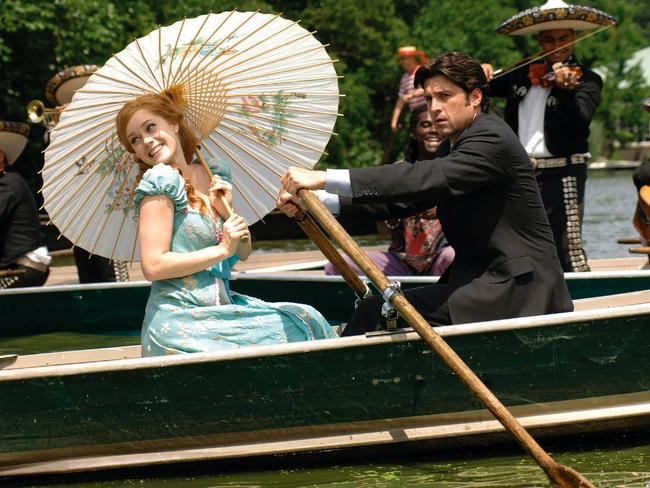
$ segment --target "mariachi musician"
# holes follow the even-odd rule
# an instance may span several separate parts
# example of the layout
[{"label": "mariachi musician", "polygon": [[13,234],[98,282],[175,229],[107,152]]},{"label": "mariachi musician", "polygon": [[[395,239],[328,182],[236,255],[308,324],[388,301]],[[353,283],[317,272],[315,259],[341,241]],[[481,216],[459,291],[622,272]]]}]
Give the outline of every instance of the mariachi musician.
[{"label": "mariachi musician", "polygon": [[532,162],[545,209],[552,228],[559,258],[565,272],[589,271],[581,233],[584,208],[584,200],[587,166],[590,156],[588,144],[590,122],[600,101],[602,82],[600,76],[579,63],[573,52],[573,44],[576,40],[576,30],[590,29],[611,25],[615,22],[612,17],[601,11],[592,8],[566,4],[560,0],[549,0],[545,5],[521,12],[505,22],[497,29],[497,33],[512,35],[535,34],[545,56],[540,60],[500,74],[495,72],[490,64],[482,65],[490,82],[491,96],[506,98],[505,120],[517,134]]},{"label": "mariachi musician", "polygon": [[29,126],[23,123],[0,121],[0,289],[43,285],[48,278],[51,259],[44,241],[44,233],[39,221],[37,206],[32,193],[22,176],[10,168],[23,151],[28,140]]},{"label": "mariachi musician", "polygon": [[[49,102],[57,107],[47,124],[48,132],[56,126],[60,114],[70,103],[75,92],[84,85],[90,76],[99,68],[95,65],[80,65],[67,68],[57,73],[47,82],[45,94]],[[73,250],[80,283],[127,281],[129,279],[127,266],[125,262],[111,260],[97,255],[93,255],[76,245]]]}]

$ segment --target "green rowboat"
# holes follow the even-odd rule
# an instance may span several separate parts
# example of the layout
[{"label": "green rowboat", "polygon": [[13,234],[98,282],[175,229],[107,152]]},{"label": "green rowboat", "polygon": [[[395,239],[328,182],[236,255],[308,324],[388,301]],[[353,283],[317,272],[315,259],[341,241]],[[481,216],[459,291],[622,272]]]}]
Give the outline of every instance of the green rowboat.
[{"label": "green rowboat", "polygon": [[[413,332],[402,331],[305,343],[245,348],[236,351],[141,358],[138,346],[0,358],[0,478],[130,468],[184,462],[209,461],[211,471],[234,459],[250,462],[282,456],[316,453],[320,456],[353,451],[375,454],[388,450],[420,449],[442,450],[470,446],[486,446],[510,440],[508,436],[446,366]],[[650,363],[647,359],[650,340],[650,291],[580,301],[575,312],[436,328],[444,338],[533,434],[541,439],[593,432],[646,429],[650,418]]]},{"label": "green rowboat", "polygon": [[[119,331],[135,333],[140,330],[150,286],[147,281],[135,282],[80,285],[67,285],[9,290],[0,290],[0,338],[59,332],[76,332],[97,334]],[[269,301],[290,301],[311,304],[331,321],[346,321],[353,311],[355,295],[340,277],[302,274],[260,274],[238,273],[231,283],[232,290]],[[585,298],[650,289],[650,270],[612,271],[584,273],[567,273],[565,277],[573,299]],[[434,282],[436,278],[424,277],[398,277],[404,288],[419,286]]]}]

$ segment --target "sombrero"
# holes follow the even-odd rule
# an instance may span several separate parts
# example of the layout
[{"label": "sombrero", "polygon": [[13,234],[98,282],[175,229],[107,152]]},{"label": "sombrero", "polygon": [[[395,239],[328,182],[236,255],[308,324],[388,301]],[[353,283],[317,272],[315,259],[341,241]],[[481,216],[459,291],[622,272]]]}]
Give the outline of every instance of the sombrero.
[{"label": "sombrero", "polygon": [[549,0],[540,7],[534,7],[521,12],[502,23],[495,31],[500,34],[517,35],[529,34],[552,29],[566,29],[581,30],[592,29],[602,26],[612,25],[617,22],[612,16],[598,9],[577,5],[569,5],[561,0]]},{"label": "sombrero", "polygon": [[7,121],[0,121],[0,150],[5,154],[7,164],[9,165],[13,164],[20,155],[25,147],[28,139],[29,127],[26,123],[22,123]]},{"label": "sombrero", "polygon": [[51,78],[47,83],[45,91],[46,98],[54,105],[62,105],[66,103],[70,103],[76,90],[84,86],[89,77],[99,68],[95,65],[76,65],[60,71]]}]

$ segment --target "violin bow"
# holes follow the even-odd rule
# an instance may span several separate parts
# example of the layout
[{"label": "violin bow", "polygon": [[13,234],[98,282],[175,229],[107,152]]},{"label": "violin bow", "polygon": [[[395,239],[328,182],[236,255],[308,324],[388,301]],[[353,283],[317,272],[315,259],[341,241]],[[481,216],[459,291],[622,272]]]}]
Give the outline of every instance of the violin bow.
[{"label": "violin bow", "polygon": [[539,51],[515,63],[499,69],[494,72],[490,81],[506,75],[514,70],[527,65],[533,62],[568,46],[573,45],[580,41],[598,33],[610,27],[615,24],[608,24],[610,25],[602,26],[592,31],[579,34],[575,39],[549,51]]}]

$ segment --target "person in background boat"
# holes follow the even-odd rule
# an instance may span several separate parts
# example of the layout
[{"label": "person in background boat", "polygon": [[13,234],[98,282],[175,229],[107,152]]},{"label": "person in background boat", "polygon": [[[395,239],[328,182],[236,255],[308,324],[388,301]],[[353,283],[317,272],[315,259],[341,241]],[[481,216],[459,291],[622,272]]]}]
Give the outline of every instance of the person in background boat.
[{"label": "person in background boat", "polygon": [[[641,164],[634,172],[633,177],[633,181],[638,193],[642,186],[650,185],[650,159],[645,159]],[[650,97],[643,100],[642,105],[646,112],[650,113]],[[650,137],[650,119],[649,122],[648,131]]]},{"label": "person in background boat", "polygon": [[[413,81],[415,72],[426,57],[425,53],[418,51],[416,47],[412,46],[399,47],[398,54],[400,63],[405,72],[400,79],[397,96],[397,100],[391,118],[391,131],[396,134],[400,127],[399,121],[404,107],[408,105],[409,109],[413,110],[419,106],[426,105],[422,90],[414,86]],[[419,62],[418,58],[422,59]]]},{"label": "person in background boat", "polygon": [[633,224],[640,236],[641,244],[645,246],[650,245],[650,198],[648,198],[647,188],[641,191],[644,186],[650,186],[650,161],[645,161],[633,172],[633,181],[636,188],[638,199],[633,218]]},{"label": "person in background boat", "polygon": [[118,114],[116,122],[118,137],[128,152],[133,153],[141,168],[141,177],[135,192],[135,202],[138,209],[141,262],[144,274],[152,283],[142,330],[142,352],[145,356],[231,349],[247,346],[283,343],[337,337],[322,315],[310,306],[291,303],[268,303],[258,299],[231,292],[229,285],[232,267],[239,259],[246,260],[251,252],[250,232],[242,217],[235,214],[225,218],[227,211],[217,194],[222,191],[229,204],[232,200],[229,168],[221,163],[212,165],[215,173],[211,178],[193,156],[198,143],[173,93],[141,96],[125,104]]},{"label": "person in background boat", "polygon": [[[368,255],[386,275],[400,276],[423,275],[440,276],[454,259],[454,251],[445,238],[434,206],[414,216],[384,221],[392,239],[388,251],[368,251]],[[410,139],[405,152],[405,159],[394,164],[414,163],[421,161],[435,159],[441,141],[431,119],[426,105],[421,105],[412,110],[409,122]],[[325,274],[330,275],[337,275],[341,273],[329,262],[325,267]],[[360,275],[361,271],[349,257],[343,256],[350,266]]]},{"label": "person in background boat", "polygon": [[[558,254],[564,272],[579,272],[590,271],[583,245],[582,230],[587,164],[591,156],[588,148],[589,127],[601,97],[602,79],[577,60],[573,53],[573,42],[577,38],[573,27],[585,22],[570,20],[559,21],[554,18],[541,15],[531,18],[532,25],[527,29],[528,33],[537,33],[537,41],[543,51],[552,51],[542,61],[530,64],[493,78],[494,70],[491,64],[482,65],[490,82],[491,96],[506,98],[505,120],[518,135],[532,162],[546,212],[552,228]],[[570,8],[563,2],[555,2],[553,7],[562,10]]]},{"label": "person in background boat", "polygon": [[10,167],[22,152],[26,144],[29,128],[26,124],[4,121],[0,121],[0,289],[43,285],[49,276],[49,267],[51,257],[45,244],[44,234],[39,221],[37,206],[32,193],[24,179],[16,171],[11,171]]},{"label": "person in background boat", "polygon": [[[61,114],[69,105],[76,90],[84,86],[88,79],[97,69],[97,65],[77,65],[65,69],[57,73],[47,82],[45,94],[49,102],[56,105],[56,109],[46,127],[45,142],[49,145],[49,134],[57,125]],[[73,246],[73,253],[78,276],[80,283],[113,282],[124,282],[129,280],[127,263],[113,260],[91,253],[77,246]]]},{"label": "person in background boat", "polygon": [[[398,218],[428,208],[435,200],[443,231],[456,253],[454,260],[437,284],[403,291],[404,295],[431,325],[454,324],[571,311],[573,307],[556,252],[552,234],[528,156],[511,128],[497,116],[483,113],[488,103],[487,79],[480,64],[465,53],[449,52],[428,61],[416,72],[415,83],[424,90],[432,120],[441,138],[449,138],[452,145],[450,153],[433,161],[346,170],[313,171],[292,167],[280,178],[283,188],[277,202],[280,209],[292,217],[301,202],[295,196],[298,189],[327,190],[318,196],[334,211],[342,195],[351,197],[354,203],[384,203],[387,212]],[[360,334],[383,327],[382,306],[384,297],[376,296],[360,301],[342,335]],[[397,325],[407,326],[401,317]]]}]

